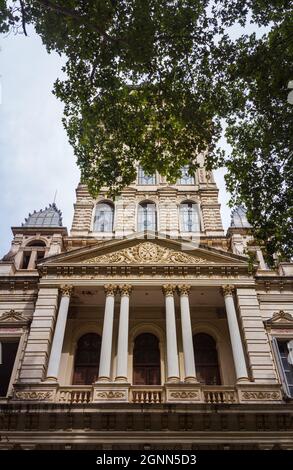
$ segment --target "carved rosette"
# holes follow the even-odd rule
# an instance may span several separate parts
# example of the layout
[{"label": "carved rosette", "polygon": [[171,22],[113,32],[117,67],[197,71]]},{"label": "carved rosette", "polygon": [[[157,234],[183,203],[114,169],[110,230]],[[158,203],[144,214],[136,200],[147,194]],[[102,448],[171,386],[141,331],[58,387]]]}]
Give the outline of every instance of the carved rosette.
[{"label": "carved rosette", "polygon": [[61,285],[60,291],[62,296],[65,297],[70,297],[73,291],[73,286],[67,285],[63,285],[62,287]]},{"label": "carved rosette", "polygon": [[130,285],[125,284],[121,286],[119,286],[119,288],[121,296],[125,296],[129,297],[132,290],[132,286]]},{"label": "carved rosette", "polygon": [[162,288],[163,292],[166,297],[169,296],[173,296],[176,288],[174,285],[170,284],[166,284],[162,286]]},{"label": "carved rosette", "polygon": [[104,286],[106,296],[115,296],[115,295],[117,291],[117,286],[112,284],[108,284]]},{"label": "carved rosette", "polygon": [[187,296],[189,295],[191,286],[189,285],[184,284],[182,285],[177,286],[178,291],[180,296]]},{"label": "carved rosette", "polygon": [[235,289],[236,288],[232,285],[224,285],[226,286],[222,286],[222,290],[221,290],[224,297],[228,296],[232,296]]}]

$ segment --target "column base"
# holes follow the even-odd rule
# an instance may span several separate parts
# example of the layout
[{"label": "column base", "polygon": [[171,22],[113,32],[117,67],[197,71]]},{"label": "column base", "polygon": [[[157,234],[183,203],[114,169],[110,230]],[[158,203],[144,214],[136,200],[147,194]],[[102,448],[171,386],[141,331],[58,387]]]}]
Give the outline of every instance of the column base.
[{"label": "column base", "polygon": [[44,382],[57,383],[58,383],[58,379],[57,377],[49,376],[45,378]]},{"label": "column base", "polygon": [[97,378],[99,379],[94,383],[107,383],[111,382],[111,381],[110,377],[102,376]]},{"label": "column base", "polygon": [[115,382],[118,383],[128,383],[128,378],[124,376],[118,376],[115,378]]},{"label": "column base", "polygon": [[168,377],[166,382],[167,384],[170,383],[178,383],[180,382],[180,378],[175,376],[170,376],[172,377]]},{"label": "column base", "polygon": [[199,384],[199,382],[195,376],[187,376],[186,378],[185,376],[184,383],[188,383],[186,384],[190,383]]},{"label": "column base", "polygon": [[241,377],[237,379],[236,384],[249,383],[250,383],[250,381],[248,377]]}]

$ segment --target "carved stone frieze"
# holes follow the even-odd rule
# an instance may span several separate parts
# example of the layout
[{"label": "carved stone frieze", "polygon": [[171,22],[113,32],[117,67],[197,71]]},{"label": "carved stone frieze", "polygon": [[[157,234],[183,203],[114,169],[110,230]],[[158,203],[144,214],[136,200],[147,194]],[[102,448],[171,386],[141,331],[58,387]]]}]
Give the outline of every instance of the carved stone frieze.
[{"label": "carved stone frieze", "polygon": [[198,400],[199,398],[199,392],[187,391],[178,392],[180,391],[173,391],[175,392],[170,392],[170,397],[174,399],[183,400]]},{"label": "carved stone frieze", "polygon": [[274,401],[278,400],[278,401],[282,399],[280,391],[244,391],[246,392],[242,392],[242,399],[247,400],[261,400],[259,401],[265,400]]},{"label": "carved stone frieze", "polygon": [[126,397],[125,392],[123,391],[99,391],[101,392],[96,392],[96,396],[95,394],[96,399],[104,399],[109,400],[118,399],[122,399]]},{"label": "carved stone frieze", "polygon": [[147,264],[155,263],[160,264],[215,264],[211,261],[208,261],[202,258],[189,255],[185,253],[173,250],[173,249],[162,247],[154,243],[149,242],[145,242],[113,253],[99,256],[83,261],[84,264],[130,264],[134,263]]},{"label": "carved stone frieze", "polygon": [[14,395],[14,398],[18,400],[27,400],[42,401],[46,400],[51,401],[53,398],[54,393],[51,391],[16,391]]}]

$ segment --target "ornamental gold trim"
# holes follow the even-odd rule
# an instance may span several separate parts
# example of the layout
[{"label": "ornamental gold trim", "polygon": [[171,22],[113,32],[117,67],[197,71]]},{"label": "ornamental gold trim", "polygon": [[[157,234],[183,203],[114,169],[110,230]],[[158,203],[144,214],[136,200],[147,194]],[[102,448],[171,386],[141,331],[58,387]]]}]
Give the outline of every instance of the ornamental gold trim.
[{"label": "ornamental gold trim", "polygon": [[223,286],[222,286],[221,290],[224,297],[228,296],[232,296],[235,290],[235,289],[234,285],[225,285]]},{"label": "ornamental gold trim", "polygon": [[60,291],[62,296],[65,297],[70,297],[72,294],[73,290],[73,286],[69,285],[64,285],[60,287]]},{"label": "ornamental gold trim", "polygon": [[173,296],[175,292],[176,288],[176,286],[172,284],[166,284],[162,286],[162,290],[165,296]]},{"label": "ornamental gold trim", "polygon": [[194,256],[168,248],[162,247],[154,243],[148,242],[144,242],[132,247],[121,250],[116,252],[98,256],[83,261],[84,264],[150,264],[154,263],[159,264],[214,264],[214,262],[206,260],[202,258]]},{"label": "ornamental gold trim", "polygon": [[125,296],[129,297],[132,290],[132,286],[127,284],[125,284],[120,286],[119,285],[119,289],[121,296]]},{"label": "ornamental gold trim", "polygon": [[188,296],[190,292],[191,286],[186,284],[181,284],[183,285],[178,285],[177,288],[180,295],[181,296]]},{"label": "ornamental gold trim", "polygon": [[112,284],[106,284],[104,287],[105,292],[106,296],[115,296],[115,295],[117,291],[117,286]]}]

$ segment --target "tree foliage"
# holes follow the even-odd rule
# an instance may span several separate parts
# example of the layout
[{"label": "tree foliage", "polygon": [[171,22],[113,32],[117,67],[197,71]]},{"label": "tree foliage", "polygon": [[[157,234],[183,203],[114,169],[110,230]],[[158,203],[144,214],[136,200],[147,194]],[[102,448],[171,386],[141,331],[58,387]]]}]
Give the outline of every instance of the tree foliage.
[{"label": "tree foliage", "polygon": [[[290,257],[293,251],[292,222],[292,123],[293,107],[287,103],[288,81],[293,78],[293,10],[291,1],[279,0],[118,0],[40,0],[0,2],[0,31],[21,30],[26,34],[28,24],[32,24],[49,52],[55,51],[66,56],[65,79],[56,81],[54,91],[64,104],[64,123],[84,180],[94,196],[104,184],[115,193],[135,179],[137,161],[150,174],[156,170],[173,182],[177,178],[183,165],[190,165],[191,172],[197,167],[196,154],[205,153],[207,168],[228,167],[227,184],[232,196],[232,203],[245,203],[256,238],[265,243],[269,257],[276,252],[281,256]],[[232,150],[224,155],[218,145],[222,130],[225,121],[226,136]],[[252,33],[234,37],[237,28],[249,25]],[[257,29],[263,26],[267,28],[263,35],[256,35]]]}]

